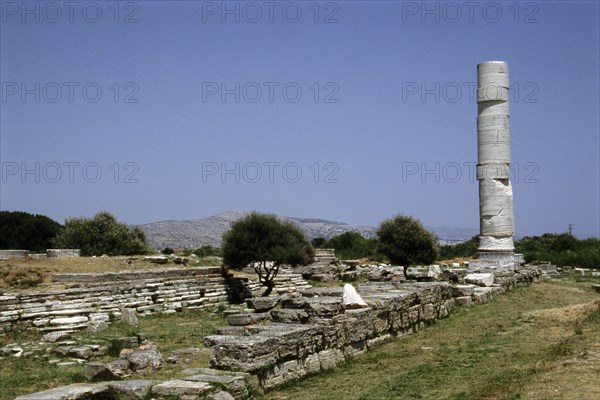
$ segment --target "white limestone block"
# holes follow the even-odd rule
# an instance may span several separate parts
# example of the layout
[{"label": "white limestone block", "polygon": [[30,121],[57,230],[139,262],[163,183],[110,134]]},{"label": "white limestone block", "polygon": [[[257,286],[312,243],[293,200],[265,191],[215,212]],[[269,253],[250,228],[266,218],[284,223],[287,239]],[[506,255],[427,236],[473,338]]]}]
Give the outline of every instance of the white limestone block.
[{"label": "white limestone block", "polygon": [[369,307],[364,301],[361,296],[357,293],[355,288],[350,284],[345,284],[343,292],[343,302],[346,308],[358,308]]}]

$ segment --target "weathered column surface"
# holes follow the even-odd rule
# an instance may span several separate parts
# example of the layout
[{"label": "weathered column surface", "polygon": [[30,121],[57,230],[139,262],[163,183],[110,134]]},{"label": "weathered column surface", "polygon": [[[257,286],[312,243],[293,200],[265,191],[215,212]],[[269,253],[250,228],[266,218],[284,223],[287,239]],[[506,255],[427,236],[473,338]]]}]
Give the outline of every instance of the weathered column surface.
[{"label": "weathered column surface", "polygon": [[477,124],[478,154],[477,177],[479,184],[480,216],[480,232],[479,259],[475,266],[485,266],[486,263],[493,267],[514,269],[514,245],[513,240],[514,230],[513,195],[510,180],[510,140],[509,117],[509,86],[508,63],[500,61],[489,61],[478,64],[478,82],[477,97],[478,111]]}]

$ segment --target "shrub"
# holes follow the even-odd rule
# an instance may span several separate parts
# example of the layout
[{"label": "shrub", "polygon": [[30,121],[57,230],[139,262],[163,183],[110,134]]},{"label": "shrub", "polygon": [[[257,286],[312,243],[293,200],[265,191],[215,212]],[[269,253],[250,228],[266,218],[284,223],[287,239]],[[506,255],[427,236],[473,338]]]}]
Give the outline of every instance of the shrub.
[{"label": "shrub", "polygon": [[416,263],[431,264],[436,260],[438,253],[435,236],[424,228],[420,221],[409,216],[398,215],[393,218],[382,222],[377,231],[377,235],[379,243],[378,249],[383,254],[388,257],[391,263],[404,266],[404,274],[406,278],[408,266]]},{"label": "shrub", "polygon": [[251,265],[256,272],[261,283],[267,288],[262,296],[269,296],[274,286],[274,279],[277,275],[281,265],[286,264],[294,266],[299,265],[306,265],[313,260],[314,252],[311,245],[297,226],[289,222],[280,220],[277,216],[269,214],[261,214],[254,212],[232,224],[230,230],[223,235],[223,262],[233,268],[240,269]]},{"label": "shrub", "polygon": [[92,219],[84,218],[71,218],[66,221],[64,231],[56,238],[55,243],[56,247],[69,248],[80,248],[82,256],[103,255],[127,255],[146,254],[148,251],[146,245],[145,234],[140,228],[136,227],[131,229],[126,225],[117,221],[113,215],[107,212],[99,212]]}]

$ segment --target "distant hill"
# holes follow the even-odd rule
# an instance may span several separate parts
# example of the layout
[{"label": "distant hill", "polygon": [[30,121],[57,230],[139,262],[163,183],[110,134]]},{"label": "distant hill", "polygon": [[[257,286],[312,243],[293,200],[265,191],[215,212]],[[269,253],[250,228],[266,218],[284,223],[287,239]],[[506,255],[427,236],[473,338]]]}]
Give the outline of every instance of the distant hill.
[{"label": "distant hill", "polygon": [[[158,250],[166,247],[177,248],[196,248],[206,244],[220,247],[222,240],[222,236],[229,228],[232,223],[248,214],[250,212],[228,211],[205,219],[183,220],[170,220],[150,223],[138,226],[145,232],[150,246]],[[375,237],[375,227],[365,226],[356,226],[345,223],[314,218],[281,217],[298,225],[309,239],[320,237],[329,238],[348,231],[355,231],[368,238]],[[476,229],[468,228],[438,227],[426,227],[437,235],[443,243],[464,241],[479,233]]]}]

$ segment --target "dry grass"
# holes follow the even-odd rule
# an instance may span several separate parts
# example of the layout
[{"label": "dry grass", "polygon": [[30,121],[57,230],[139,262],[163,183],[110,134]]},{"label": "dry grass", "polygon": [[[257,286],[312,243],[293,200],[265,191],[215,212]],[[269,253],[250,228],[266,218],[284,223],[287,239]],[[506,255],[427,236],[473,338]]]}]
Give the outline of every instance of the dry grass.
[{"label": "dry grass", "polygon": [[[51,285],[51,275],[57,273],[86,273],[113,272],[131,270],[136,271],[163,268],[179,268],[183,266],[171,263],[160,265],[145,261],[143,256],[135,256],[131,257],[121,256],[119,257],[76,257],[68,258],[16,259],[0,261],[0,288],[23,289],[40,286],[47,287]],[[199,266],[199,262],[191,259],[188,266]]]}]

